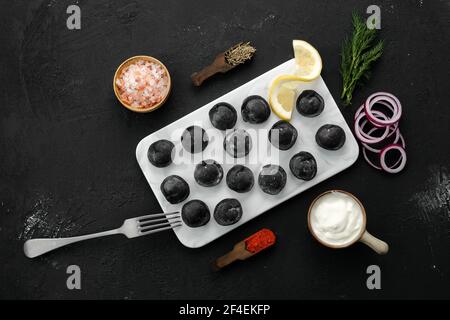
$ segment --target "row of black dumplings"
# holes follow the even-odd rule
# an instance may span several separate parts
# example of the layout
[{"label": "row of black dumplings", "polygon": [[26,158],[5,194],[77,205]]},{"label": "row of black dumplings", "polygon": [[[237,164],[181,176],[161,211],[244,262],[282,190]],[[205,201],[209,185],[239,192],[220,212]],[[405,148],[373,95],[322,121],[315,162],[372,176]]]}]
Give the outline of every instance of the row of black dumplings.
[{"label": "row of black dumplings", "polygon": [[[267,101],[262,97],[257,95],[253,95],[246,98],[243,102],[241,108],[241,114],[244,122],[248,122],[252,124],[257,124],[265,122],[270,117],[271,110]],[[237,113],[234,107],[225,102],[221,102],[210,108],[209,115],[212,124],[216,129],[223,130],[231,129],[235,126],[237,119]],[[324,106],[324,101],[321,95],[313,90],[304,90],[299,96],[296,102],[296,110],[302,115],[306,117],[315,117],[322,113]]]},{"label": "row of black dumplings", "polygon": [[[268,139],[274,146],[283,151],[288,150],[295,144],[298,136],[298,130],[287,121],[281,120],[273,125],[268,135]],[[235,129],[227,134],[224,139],[223,146],[227,153],[236,158],[246,157],[252,148],[252,141],[250,135],[243,129]],[[315,136],[316,143],[321,147],[328,150],[338,150],[344,145],[346,138],[345,133],[341,127],[333,124],[325,124],[318,129]],[[147,155],[150,162],[157,167],[166,167],[172,163],[172,153],[175,147],[173,143],[168,140],[162,139],[150,144]],[[184,148],[192,153],[196,153],[204,150],[208,144],[208,137],[205,131],[201,127],[195,126],[190,126],[185,130],[181,139]]]},{"label": "row of black dumplings", "polygon": [[[189,201],[182,206],[181,215],[184,223],[191,228],[197,228],[206,225],[210,220],[210,211],[207,205],[203,201],[196,199]],[[228,226],[237,223],[241,219],[243,211],[240,202],[236,199],[230,197],[219,202],[214,209],[214,219],[219,225]]]},{"label": "row of black dumplings", "polygon": [[[270,107],[264,98],[255,95],[245,98],[241,108],[242,119],[246,122],[257,124],[266,121],[270,115]],[[289,150],[295,143],[298,136],[297,129],[287,121],[281,120],[274,124],[269,132],[268,138],[272,145],[281,150]],[[235,129],[228,132],[224,139],[223,146],[227,153],[236,158],[247,156],[252,147],[251,136],[243,129]],[[318,129],[315,136],[315,140],[320,147],[329,150],[338,150],[345,144],[345,134],[342,128],[333,124],[325,124]],[[219,130],[233,129],[237,120],[237,113],[235,108],[226,102],[219,102],[210,109],[209,116],[212,125]],[[184,149],[192,153],[202,152],[207,146],[209,142],[208,136],[203,128],[194,125],[185,129],[181,137],[181,142]],[[307,117],[316,117],[324,110],[324,102],[322,97],[316,92],[312,90],[304,90],[297,101],[297,109],[299,113]],[[148,149],[148,160],[156,167],[165,167],[171,164],[174,144],[170,141],[164,139],[154,142]]]},{"label": "row of black dumplings", "polygon": [[[262,167],[258,176],[258,183],[263,192],[273,195],[279,194],[285,186],[287,177],[286,171],[281,166],[273,164],[267,164]],[[211,160],[203,160],[195,166],[194,175],[194,179],[200,186],[207,187],[212,187],[217,185],[223,180],[223,170],[221,165],[215,161]],[[298,179],[306,181],[312,180],[315,176],[317,172],[317,164],[316,160],[312,154],[305,151],[301,151],[293,156],[290,160],[289,167],[293,175]],[[244,193],[248,192],[253,188],[255,179],[252,170],[245,166],[237,164],[233,166],[228,172],[226,176],[226,184],[232,190],[239,193]],[[176,204],[182,202],[189,196],[190,190],[188,183],[181,177],[177,175],[170,175],[163,180],[160,187],[162,193],[168,202],[172,204]]]},{"label": "row of black dumplings", "polygon": [[[262,191],[268,194],[275,195],[281,192],[286,185],[287,175],[285,170],[279,165],[268,164],[262,167],[258,177],[258,183]],[[177,175],[170,175],[163,180],[160,187],[162,193],[167,201],[173,204],[177,204],[186,200],[190,193],[190,188],[188,183],[181,177]],[[196,167],[194,171],[194,178],[197,183],[204,187],[210,187],[218,185],[223,180],[223,170],[221,165],[213,160],[202,160]],[[254,185],[254,176],[252,171],[248,167],[241,165],[235,165],[228,172],[226,178],[226,182],[229,188],[234,191],[240,193],[250,192]],[[315,159],[309,152],[301,151],[291,158],[289,166],[292,173],[299,179],[307,181],[313,179],[317,172],[317,164]],[[192,200],[183,205],[182,211],[182,219],[189,227],[197,227],[205,225],[209,220],[209,210],[205,203],[200,200]],[[239,221],[242,215],[242,207],[237,199],[229,198],[221,201],[216,207],[214,213],[214,217],[217,222],[222,225],[230,225]]]}]

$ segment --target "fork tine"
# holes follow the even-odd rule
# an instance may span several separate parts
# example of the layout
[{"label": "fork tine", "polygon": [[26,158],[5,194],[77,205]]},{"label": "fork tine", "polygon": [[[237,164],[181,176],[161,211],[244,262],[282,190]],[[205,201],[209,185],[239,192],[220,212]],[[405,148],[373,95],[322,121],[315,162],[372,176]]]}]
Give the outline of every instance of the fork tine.
[{"label": "fork tine", "polygon": [[176,220],[176,221],[161,223],[152,225],[144,226],[145,227],[138,226],[138,228],[140,232],[144,232],[148,230],[152,230],[157,229],[160,227],[164,227],[167,226],[172,227],[173,224],[181,223],[181,220]]},{"label": "fork tine", "polygon": [[180,218],[180,215],[176,215],[176,216],[167,217],[157,219],[153,219],[142,221],[139,220],[138,222],[140,227],[142,227],[153,224],[153,223],[158,222],[166,221]]},{"label": "fork tine", "polygon": [[139,221],[148,219],[162,217],[171,215],[175,214],[179,214],[179,212],[177,211],[173,212],[165,213],[155,214],[151,214],[138,217],[134,218]]},{"label": "fork tine", "polygon": [[155,233],[166,230],[171,229],[178,227],[182,225],[181,223],[175,225],[162,228],[156,229],[152,229],[147,231],[141,232],[140,231],[140,235],[146,235]]}]

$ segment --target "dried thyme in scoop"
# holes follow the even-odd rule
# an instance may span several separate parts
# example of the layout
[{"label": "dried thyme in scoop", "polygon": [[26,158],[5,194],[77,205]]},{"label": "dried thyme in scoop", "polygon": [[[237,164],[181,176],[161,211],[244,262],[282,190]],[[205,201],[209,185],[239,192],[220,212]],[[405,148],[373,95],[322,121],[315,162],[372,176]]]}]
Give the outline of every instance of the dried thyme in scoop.
[{"label": "dried thyme in scoop", "polygon": [[233,66],[233,67],[243,63],[251,59],[256,51],[254,47],[250,45],[250,42],[241,42],[229,49],[225,52],[225,61],[228,65]]}]

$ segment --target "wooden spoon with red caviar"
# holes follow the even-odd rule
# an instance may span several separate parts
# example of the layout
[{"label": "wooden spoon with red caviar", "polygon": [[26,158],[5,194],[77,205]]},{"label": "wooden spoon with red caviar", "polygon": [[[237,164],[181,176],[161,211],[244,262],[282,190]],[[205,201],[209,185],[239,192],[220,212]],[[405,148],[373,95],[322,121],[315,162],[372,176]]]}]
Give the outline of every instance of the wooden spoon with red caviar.
[{"label": "wooden spoon with red caviar", "polygon": [[232,251],[220,257],[214,261],[213,266],[214,270],[219,270],[237,260],[244,260],[271,246],[275,243],[276,239],[275,234],[271,230],[267,229],[261,229],[261,230],[235,245]]}]

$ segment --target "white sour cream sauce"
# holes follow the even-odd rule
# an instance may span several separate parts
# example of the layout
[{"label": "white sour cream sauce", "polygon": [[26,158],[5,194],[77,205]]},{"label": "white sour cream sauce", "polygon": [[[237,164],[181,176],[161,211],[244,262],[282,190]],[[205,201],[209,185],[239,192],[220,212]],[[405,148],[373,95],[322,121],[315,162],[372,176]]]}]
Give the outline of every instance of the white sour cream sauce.
[{"label": "white sour cream sauce", "polygon": [[310,223],[314,234],[322,241],[328,244],[333,245],[342,246],[356,241],[360,234],[363,227],[363,215],[361,206],[350,196],[341,192],[333,191],[322,196],[315,202],[310,214]]}]

